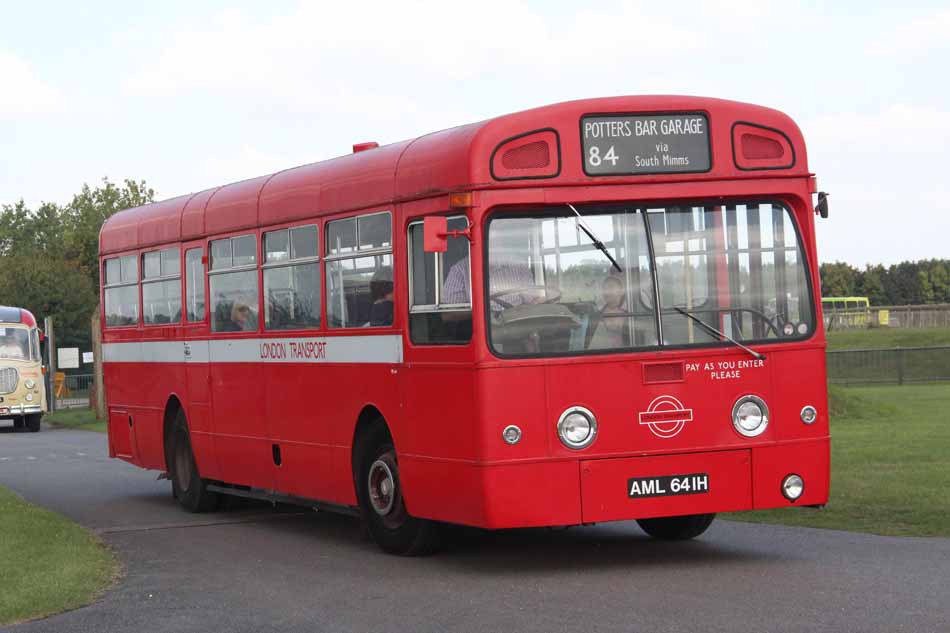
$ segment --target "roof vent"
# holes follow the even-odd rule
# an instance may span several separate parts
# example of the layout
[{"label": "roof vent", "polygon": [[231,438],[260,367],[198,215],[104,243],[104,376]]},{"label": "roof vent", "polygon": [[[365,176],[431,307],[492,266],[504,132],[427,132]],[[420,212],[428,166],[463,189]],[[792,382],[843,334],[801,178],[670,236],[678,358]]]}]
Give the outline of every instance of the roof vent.
[{"label": "roof vent", "polygon": [[508,170],[529,169],[538,169],[546,167],[550,164],[550,153],[549,144],[545,141],[541,140],[519,146],[505,151],[502,156],[502,164],[504,168]]},{"label": "roof vent", "polygon": [[560,171],[560,151],[558,133],[552,129],[543,129],[516,136],[500,143],[493,151],[490,161],[491,174],[495,180],[531,179],[556,177]]},{"label": "roof vent", "polygon": [[362,142],[364,143],[353,144],[352,149],[354,154],[357,153],[377,148],[380,146],[377,142]]},{"label": "roof vent", "polygon": [[788,169],[795,165],[795,152],[790,139],[783,131],[750,123],[737,122],[732,128],[734,163],[740,170],[748,170]]}]

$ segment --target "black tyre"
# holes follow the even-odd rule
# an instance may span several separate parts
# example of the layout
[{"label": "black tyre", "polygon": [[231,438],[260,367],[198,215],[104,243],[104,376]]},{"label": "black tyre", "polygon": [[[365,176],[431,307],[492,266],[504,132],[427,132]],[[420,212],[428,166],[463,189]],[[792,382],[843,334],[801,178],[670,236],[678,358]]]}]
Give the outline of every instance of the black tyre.
[{"label": "black tyre", "polygon": [[15,418],[13,419],[14,429],[20,429],[24,428],[25,424],[25,419],[21,417],[19,418]]},{"label": "black tyre", "polygon": [[40,432],[41,426],[42,414],[32,414],[25,416],[24,422],[27,428],[30,432]]},{"label": "black tyre", "polygon": [[699,536],[709,528],[715,518],[715,514],[702,514],[682,516],[646,519],[638,520],[638,524],[646,533],[655,538],[665,540],[688,540]]},{"label": "black tyre", "polygon": [[205,481],[201,479],[194,457],[190,442],[190,437],[184,412],[179,410],[168,440],[169,445],[166,451],[169,473],[172,483],[173,495],[184,509],[194,513],[211,511],[217,507],[219,500],[219,495],[207,490]]},{"label": "black tyre", "polygon": [[440,544],[440,523],[413,517],[408,513],[403,500],[397,457],[392,439],[384,422],[380,419],[372,425],[360,439],[356,454],[359,460],[356,485],[361,513],[365,525],[373,540],[387,553],[409,556],[423,555],[433,552]]}]

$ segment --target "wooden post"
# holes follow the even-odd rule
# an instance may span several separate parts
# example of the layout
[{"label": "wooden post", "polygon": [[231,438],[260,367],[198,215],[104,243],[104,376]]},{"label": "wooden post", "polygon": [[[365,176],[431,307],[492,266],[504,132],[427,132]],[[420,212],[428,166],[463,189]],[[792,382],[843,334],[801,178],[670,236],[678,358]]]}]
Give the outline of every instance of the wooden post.
[{"label": "wooden post", "polygon": [[106,402],[103,373],[102,346],[100,324],[100,315],[101,305],[98,305],[91,318],[90,322],[94,364],[94,402],[92,403],[96,416],[97,420],[106,420]]},{"label": "wooden post", "polygon": [[898,360],[898,384],[903,386],[904,382],[905,364],[904,352],[903,348],[897,348]]},{"label": "wooden post", "polygon": [[46,343],[47,357],[47,373],[46,378],[48,405],[48,411],[52,413],[56,410],[55,378],[56,368],[56,350],[53,321],[52,317],[46,317],[44,321],[44,334]]}]

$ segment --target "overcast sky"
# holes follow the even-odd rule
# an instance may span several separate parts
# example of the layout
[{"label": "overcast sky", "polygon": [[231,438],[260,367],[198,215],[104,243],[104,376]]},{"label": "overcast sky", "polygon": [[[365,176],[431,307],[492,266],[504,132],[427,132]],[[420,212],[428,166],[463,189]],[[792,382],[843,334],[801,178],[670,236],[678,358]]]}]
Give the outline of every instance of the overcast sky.
[{"label": "overcast sky", "polygon": [[92,184],[104,177],[144,179],[164,198],[349,152],[353,143],[368,140],[388,143],[443,128],[557,101],[624,94],[690,94],[742,100],[781,109],[798,120],[821,188],[831,192],[831,218],[818,223],[821,261],[842,260],[858,264],[950,256],[950,6],[945,2],[868,3],[716,2],[577,2],[493,0],[470,2],[243,2],[166,0],[135,8],[133,2],[27,2],[0,0],[0,203],[67,202],[84,182]]}]

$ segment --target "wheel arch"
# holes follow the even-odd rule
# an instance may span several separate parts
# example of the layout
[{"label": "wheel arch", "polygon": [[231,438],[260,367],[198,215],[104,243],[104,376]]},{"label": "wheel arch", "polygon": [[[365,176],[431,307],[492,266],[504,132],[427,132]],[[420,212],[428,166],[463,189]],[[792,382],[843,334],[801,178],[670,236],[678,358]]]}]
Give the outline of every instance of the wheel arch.
[{"label": "wheel arch", "polygon": [[[169,439],[171,436],[175,421],[179,412],[184,412],[184,408],[180,400],[176,394],[171,394],[166,402],[163,414],[163,421],[162,434],[164,466],[168,471],[169,457],[168,453],[170,446]],[[185,414],[186,422],[187,425],[187,414]]]},{"label": "wheel arch", "polygon": [[359,458],[360,454],[363,449],[361,445],[361,440],[374,423],[381,420],[393,441],[394,447],[396,444],[395,439],[391,425],[378,407],[374,404],[365,404],[357,417],[351,440],[350,457],[352,480],[355,488],[358,474]]}]

